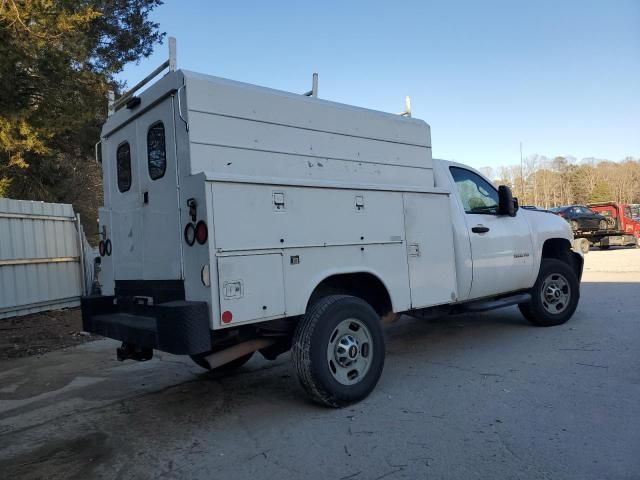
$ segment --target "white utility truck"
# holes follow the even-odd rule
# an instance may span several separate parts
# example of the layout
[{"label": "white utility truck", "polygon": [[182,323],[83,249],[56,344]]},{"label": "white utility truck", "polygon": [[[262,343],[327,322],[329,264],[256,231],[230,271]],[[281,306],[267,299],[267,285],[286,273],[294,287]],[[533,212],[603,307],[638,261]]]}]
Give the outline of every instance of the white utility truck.
[{"label": "white utility truck", "polygon": [[382,372],[385,355],[382,317],[403,313],[421,317],[518,305],[525,318],[537,326],[557,325],[569,320],[577,307],[583,259],[572,247],[572,232],[565,220],[545,212],[520,210],[508,187],[496,188],[476,170],[460,164],[432,159],[429,124],[406,115],[395,115],[317,99],[317,80],[310,94],[298,95],[176,69],[174,55],[154,72],[169,67],[169,72],[137,96],[131,91],[116,102],[102,130],[98,152],[102,162],[105,206],[100,209],[102,295],[82,298],[84,330],[122,341],[118,359],[147,360],[155,350],[190,356],[199,365],[210,370],[229,370],[244,364],[257,351],[270,360],[289,350],[302,386],[315,401],[334,407],[360,401],[373,390]]}]

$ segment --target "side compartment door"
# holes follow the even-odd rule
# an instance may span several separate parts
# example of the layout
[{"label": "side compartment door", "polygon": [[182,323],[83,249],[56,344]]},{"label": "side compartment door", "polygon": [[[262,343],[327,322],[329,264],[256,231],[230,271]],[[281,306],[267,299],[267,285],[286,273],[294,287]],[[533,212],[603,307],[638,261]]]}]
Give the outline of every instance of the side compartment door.
[{"label": "side compartment door", "polygon": [[160,103],[136,120],[138,156],[138,175],[140,179],[140,190],[138,201],[140,206],[144,245],[142,249],[142,278],[146,280],[170,280],[182,278],[181,258],[181,229],[179,223],[178,188],[174,122],[173,97],[168,97]]},{"label": "side compartment door", "polygon": [[531,287],[530,283],[533,273],[533,251],[531,234],[529,226],[523,215],[510,216],[498,215],[498,193],[494,186],[473,171],[464,168],[451,166],[450,171],[456,186],[459,200],[462,204],[469,233],[472,253],[472,284],[469,298],[478,298],[501,294]]},{"label": "side compartment door", "polygon": [[221,318],[213,322],[223,326],[285,316],[285,306],[282,255],[278,253],[222,256],[218,260],[220,311]]},{"label": "side compartment door", "polygon": [[418,193],[405,193],[403,196],[404,210],[411,302],[411,308],[419,308],[452,302],[458,299],[455,269],[455,258],[449,200],[447,195],[426,194]]}]

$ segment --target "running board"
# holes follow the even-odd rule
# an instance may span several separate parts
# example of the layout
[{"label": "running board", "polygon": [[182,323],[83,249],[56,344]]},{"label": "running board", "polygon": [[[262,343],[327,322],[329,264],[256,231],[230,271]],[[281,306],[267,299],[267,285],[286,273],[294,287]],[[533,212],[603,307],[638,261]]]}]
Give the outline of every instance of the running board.
[{"label": "running board", "polygon": [[531,301],[531,293],[521,293],[495,300],[485,301],[476,301],[454,307],[454,313],[458,313],[481,312],[495,309],[519,304],[523,303],[527,303]]}]

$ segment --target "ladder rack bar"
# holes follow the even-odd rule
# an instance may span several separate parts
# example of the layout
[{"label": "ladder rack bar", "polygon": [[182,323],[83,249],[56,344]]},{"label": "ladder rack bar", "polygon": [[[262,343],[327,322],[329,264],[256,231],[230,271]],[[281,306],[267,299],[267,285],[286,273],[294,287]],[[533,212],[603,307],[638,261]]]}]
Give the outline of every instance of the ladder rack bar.
[{"label": "ladder rack bar", "polygon": [[177,70],[177,58],[176,39],[173,37],[169,37],[169,58],[154,70],[141,81],[134,85],[131,89],[114,101],[111,92],[109,98],[109,107],[108,111],[110,115],[120,108],[132,97],[134,93],[141,89],[145,85],[164,70],[168,68],[171,72]]}]

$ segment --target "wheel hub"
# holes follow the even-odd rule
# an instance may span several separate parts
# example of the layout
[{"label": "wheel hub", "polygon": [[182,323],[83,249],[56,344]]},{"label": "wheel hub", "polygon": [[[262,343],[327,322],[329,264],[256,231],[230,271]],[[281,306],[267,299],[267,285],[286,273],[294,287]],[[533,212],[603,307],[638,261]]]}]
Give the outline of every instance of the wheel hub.
[{"label": "wheel hub", "polygon": [[542,302],[543,306],[549,313],[558,314],[562,312],[568,307],[571,293],[569,288],[569,284],[565,277],[555,273],[548,276],[543,282],[542,295]]},{"label": "wheel hub", "polygon": [[356,361],[359,354],[359,345],[357,339],[348,334],[343,336],[337,341],[335,349],[335,359],[338,364],[343,367],[348,367]]},{"label": "wheel hub", "polygon": [[327,362],[330,371],[335,380],[344,385],[352,385],[361,381],[370,369],[372,358],[372,336],[364,322],[355,318],[349,318],[339,323],[335,328],[329,339],[327,347]]}]

